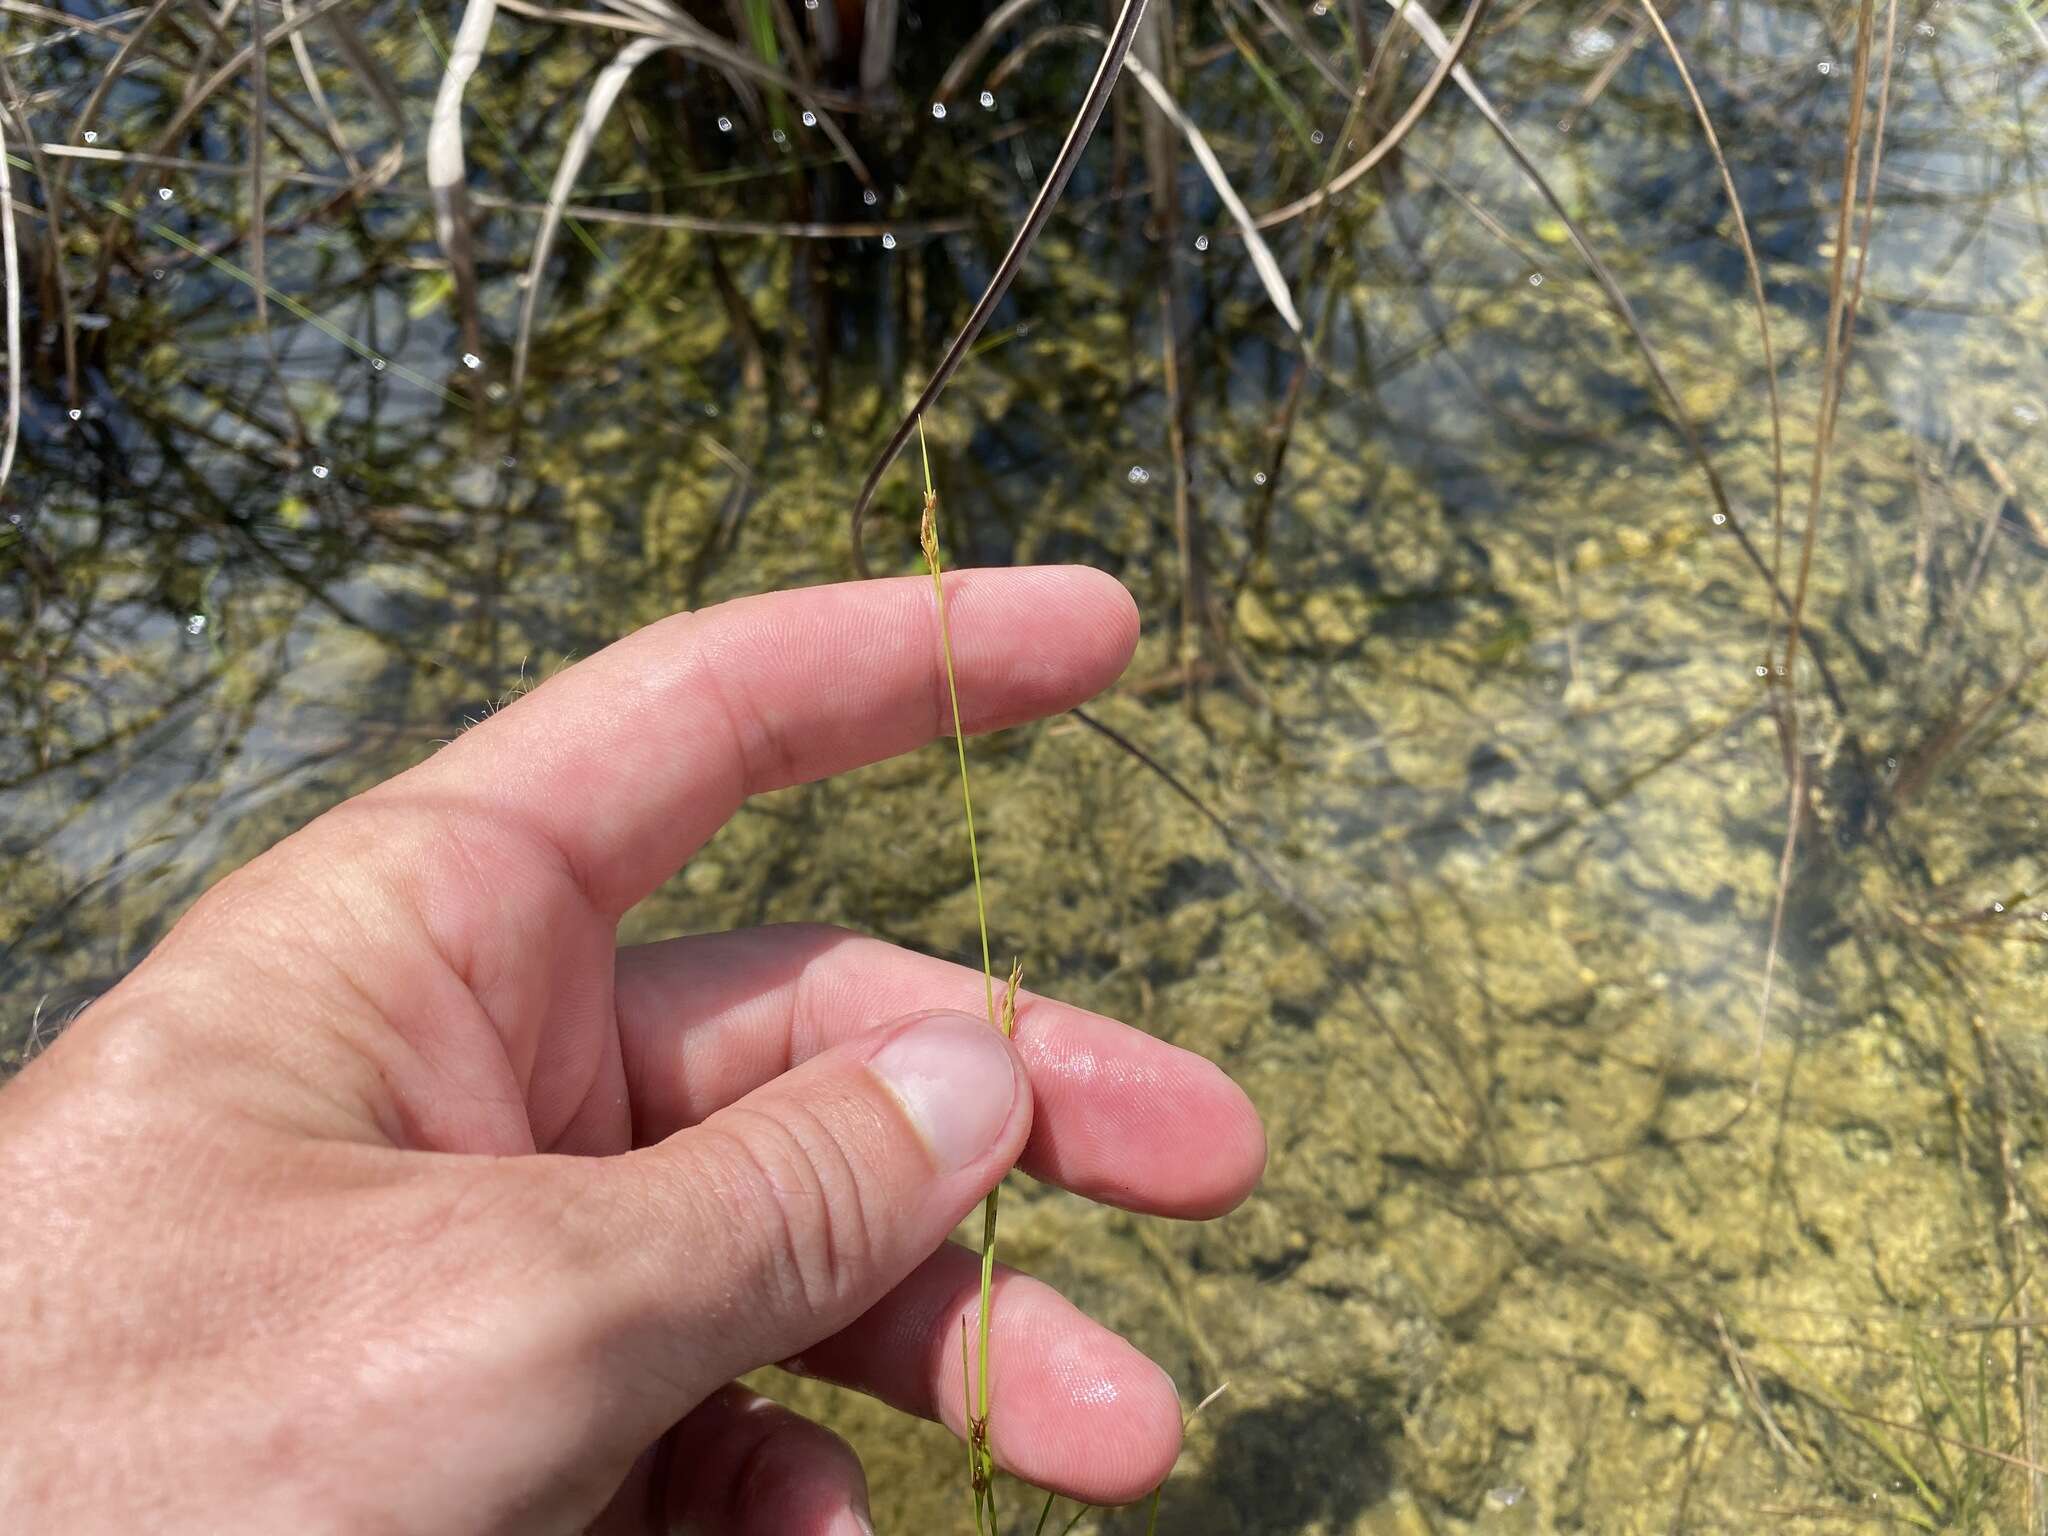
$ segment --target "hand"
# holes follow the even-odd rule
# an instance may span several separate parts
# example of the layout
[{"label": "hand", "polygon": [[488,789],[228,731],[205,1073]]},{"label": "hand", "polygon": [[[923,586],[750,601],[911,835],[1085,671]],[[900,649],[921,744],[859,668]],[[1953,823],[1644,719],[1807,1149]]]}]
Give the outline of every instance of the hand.
[{"label": "hand", "polygon": [[[1262,1133],[1243,1095],[1208,1063],[1089,1012],[1021,995],[1014,1050],[986,1025],[979,974],[831,929],[774,928],[617,949],[615,927],[750,795],[911,750],[949,727],[930,584],[912,579],[765,596],[657,623],[561,674],[419,766],[331,811],[207,893],[151,955],[0,1096],[0,1289],[13,1313],[0,1337],[0,1524],[26,1531],[688,1531],[847,1536],[867,1528],[863,1474],[834,1436],[727,1383],[756,1366],[785,1360],[961,1430],[960,1320],[977,1311],[977,1261],[945,1237],[1014,1162],[1081,1195],[1152,1213],[1209,1217],[1240,1201],[1263,1165]],[[1091,1502],[1129,1501],[1166,1476],[1178,1448],[1181,1406],[1163,1372],[1035,1281],[1001,1276],[991,1343],[994,1454],[1018,1476]],[[981,731],[1058,711],[1109,684],[1130,657],[1137,619],[1119,585],[1087,571],[1037,568],[947,578],[965,725]]]}]

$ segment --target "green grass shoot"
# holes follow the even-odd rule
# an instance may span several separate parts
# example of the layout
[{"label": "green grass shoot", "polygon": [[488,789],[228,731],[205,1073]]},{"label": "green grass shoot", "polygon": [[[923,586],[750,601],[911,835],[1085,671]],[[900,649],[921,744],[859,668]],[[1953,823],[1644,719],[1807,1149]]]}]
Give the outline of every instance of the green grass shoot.
[{"label": "green grass shoot", "polygon": [[[964,740],[936,520],[937,500],[921,416],[917,426],[925,483],[920,542],[935,595],[972,872],[989,1024],[1008,1037],[1014,1033],[1016,992],[1021,978],[1021,964],[1012,967],[1000,1010],[996,998],[984,885],[979,859],[969,772]],[[993,1272],[1000,1191],[1000,1184],[985,1199],[978,1325],[978,1361],[970,1374],[968,1343],[963,1319],[962,1354],[964,1408],[968,1431],[968,1460],[978,1536],[996,1536],[998,1525],[994,1488],[994,1467],[989,1435],[990,1396],[989,1351]]]}]

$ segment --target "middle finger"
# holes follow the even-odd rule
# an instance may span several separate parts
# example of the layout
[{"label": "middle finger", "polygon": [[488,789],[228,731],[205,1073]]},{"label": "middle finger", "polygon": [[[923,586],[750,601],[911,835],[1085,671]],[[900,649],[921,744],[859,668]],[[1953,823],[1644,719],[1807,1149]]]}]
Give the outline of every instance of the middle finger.
[{"label": "middle finger", "polygon": [[[979,1014],[985,1006],[981,973],[828,926],[788,926],[682,938],[619,952],[615,1007],[637,1145],[650,1144],[691,1125],[824,1049],[912,1013],[943,1009]],[[1097,1014],[1019,991],[1015,1041],[1031,1078],[1037,1113],[1021,1166],[1033,1175],[1094,1200],[1155,1214],[1201,1219],[1228,1211],[1246,1197],[1264,1167],[1265,1145],[1257,1115],[1239,1087],[1205,1059]]]}]

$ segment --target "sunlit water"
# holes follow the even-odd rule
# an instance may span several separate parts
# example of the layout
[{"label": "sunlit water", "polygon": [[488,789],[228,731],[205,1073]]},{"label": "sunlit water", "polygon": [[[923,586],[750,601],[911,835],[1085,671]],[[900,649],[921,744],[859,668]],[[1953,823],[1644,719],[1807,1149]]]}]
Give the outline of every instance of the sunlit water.
[{"label": "sunlit water", "polygon": [[[1029,1186],[1004,1207],[1006,1252],[1142,1343],[1207,1410],[1163,1502],[1168,1533],[2024,1529],[2036,1342],[2047,1058],[2039,672],[2048,626],[2042,48],[2016,10],[1977,3],[1901,8],[1867,268],[1803,612],[1827,671],[1785,664],[1784,624],[1735,529],[1795,587],[1807,510],[1855,35],[1855,13],[1715,2],[1672,17],[1730,156],[1762,263],[1785,403],[1781,546],[1762,346],[1720,180],[1666,57],[1630,7],[1500,5],[1472,68],[1621,283],[1727,489],[1731,525],[1562,222],[1449,89],[1391,170],[1274,242],[1319,359],[1289,408],[1298,353],[1200,170],[1183,158],[1172,260],[1186,370],[1187,474],[1219,629],[1195,634],[1193,710],[1179,646],[1182,579],[1161,345],[1162,253],[1133,93],[932,427],[951,540],[967,563],[1078,559],[1123,577],[1148,618],[1140,658],[1097,714],[1198,797],[1074,719],[1004,735],[973,753],[998,946],[1023,954],[1032,983],[1212,1055],[1257,1098],[1274,1148],[1264,1190],[1237,1216],[1200,1228],[1132,1218]],[[479,228],[484,327],[468,339],[425,214],[419,156],[435,61],[413,11],[383,6],[362,23],[405,93],[410,159],[391,187],[350,210],[319,185],[279,192],[268,249],[280,391],[254,324],[246,272],[243,118],[224,101],[154,169],[75,163],[74,225],[137,209],[100,286],[97,247],[73,231],[80,390],[70,397],[50,310],[30,304],[37,363],[0,552],[0,1047],[14,1064],[134,962],[203,885],[346,794],[418,759],[521,686],[660,613],[749,591],[847,576],[849,493],[994,265],[1093,60],[1072,37],[932,112],[929,91],[974,21],[926,18],[897,63],[906,101],[858,127],[880,191],[866,194],[797,112],[756,114],[699,67],[648,65],[582,176],[580,199],[644,212],[852,225],[827,241],[584,224],[557,243],[519,433],[509,432],[511,346],[535,217],[498,210]],[[629,936],[793,918],[833,920],[966,959],[974,920],[947,756],[936,751],[752,806],[629,924]],[[1345,104],[1268,31],[1248,33],[1285,106],[1202,12],[1182,95],[1255,210],[1313,189]],[[590,39],[505,20],[470,99],[474,188],[537,201],[600,53]],[[794,1387],[862,1446],[884,1531],[965,1526],[958,1448],[857,1401]],[[109,46],[86,36],[18,54],[39,139],[63,143]],[[149,146],[180,82],[146,68],[109,103],[96,145]],[[909,568],[914,495],[899,476],[868,535],[878,565]],[[1790,864],[1768,1015],[1762,1009],[1794,757],[1811,799]],[[331,60],[322,74],[365,164],[386,145],[365,91]],[[1428,74],[1414,56],[1386,73],[1390,116]],[[1303,20],[1346,69],[1337,14]],[[310,115],[300,78],[281,60],[272,89]],[[346,176],[293,121],[308,170]]]}]

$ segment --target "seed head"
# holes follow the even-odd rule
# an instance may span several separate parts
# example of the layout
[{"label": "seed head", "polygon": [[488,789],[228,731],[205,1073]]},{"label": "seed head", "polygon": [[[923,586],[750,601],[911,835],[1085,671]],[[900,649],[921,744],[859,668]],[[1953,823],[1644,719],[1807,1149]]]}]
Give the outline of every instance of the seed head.
[{"label": "seed head", "polygon": [[1023,972],[1022,962],[1020,958],[1013,962],[1001,1008],[998,1027],[1006,1037],[1014,1036],[1015,1026],[1016,998]]}]

